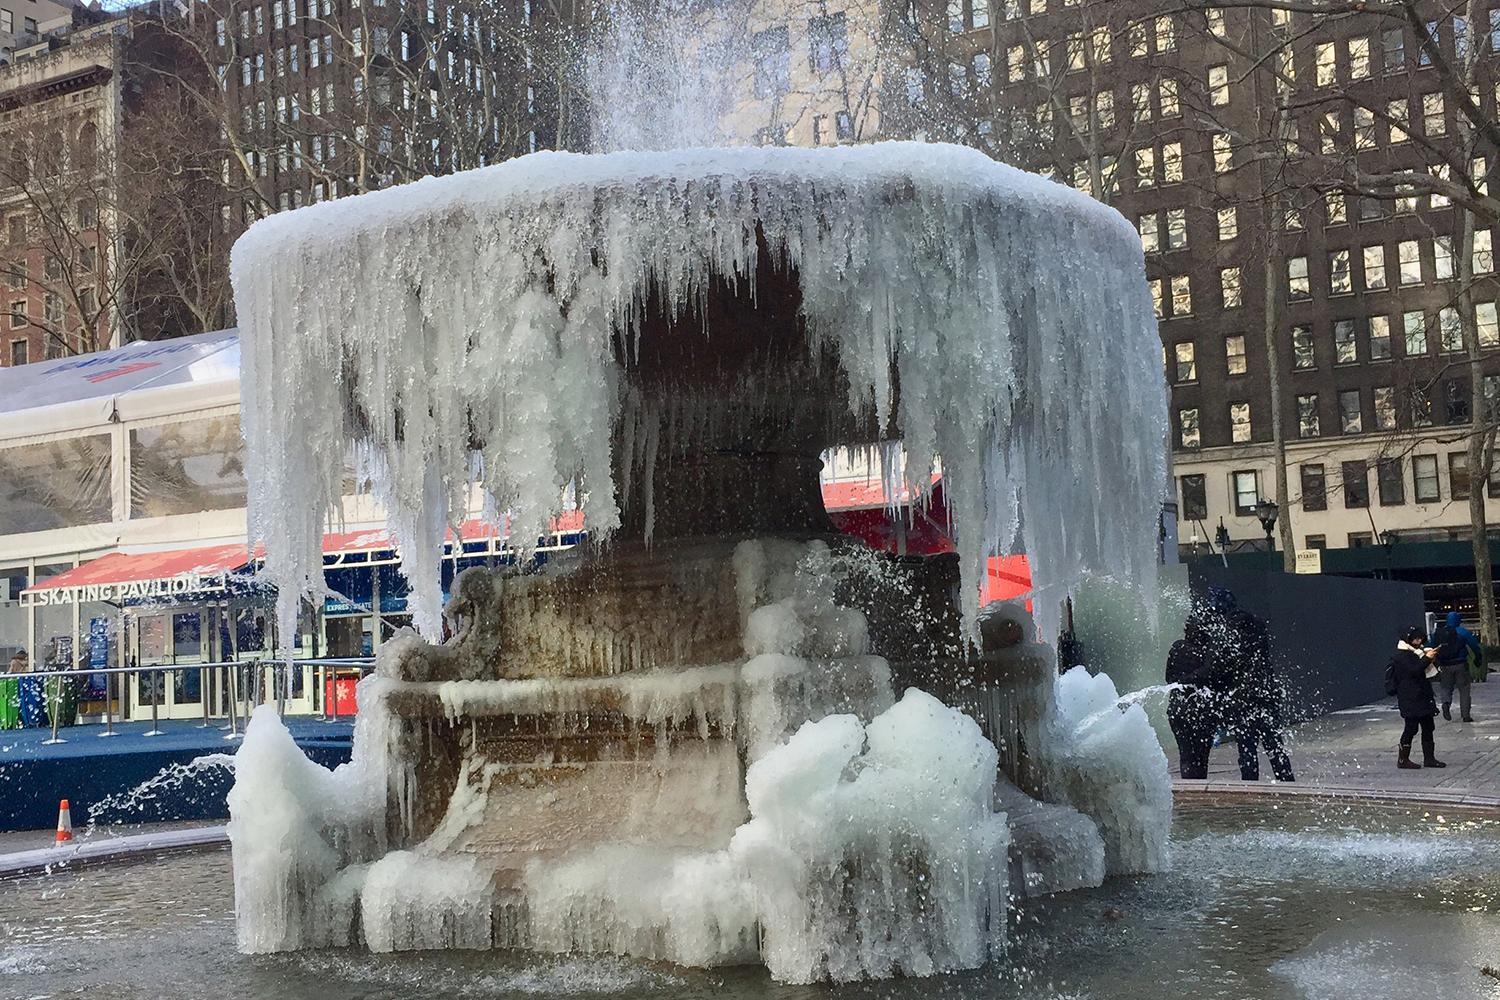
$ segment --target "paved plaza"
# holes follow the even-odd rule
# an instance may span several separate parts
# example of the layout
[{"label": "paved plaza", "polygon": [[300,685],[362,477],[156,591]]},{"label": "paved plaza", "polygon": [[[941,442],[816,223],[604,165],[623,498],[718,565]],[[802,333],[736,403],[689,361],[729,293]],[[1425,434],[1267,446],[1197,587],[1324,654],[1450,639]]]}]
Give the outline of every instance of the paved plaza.
[{"label": "paved plaza", "polygon": [[[1449,766],[1443,769],[1398,770],[1396,746],[1402,726],[1394,698],[1329,714],[1295,727],[1287,736],[1299,789],[1276,785],[1271,779],[1267,762],[1262,754],[1260,792],[1271,786],[1285,793],[1302,793],[1314,789],[1364,795],[1375,793],[1394,798],[1500,807],[1500,674],[1492,674],[1487,682],[1472,685],[1474,723],[1458,722],[1456,703],[1452,722],[1437,718],[1436,747],[1438,758]],[[1239,776],[1235,746],[1231,743],[1213,749],[1207,781],[1177,781],[1179,791],[1250,791]],[[1167,748],[1175,775],[1177,766],[1175,747]],[[1421,759],[1418,745],[1413,759]]]}]

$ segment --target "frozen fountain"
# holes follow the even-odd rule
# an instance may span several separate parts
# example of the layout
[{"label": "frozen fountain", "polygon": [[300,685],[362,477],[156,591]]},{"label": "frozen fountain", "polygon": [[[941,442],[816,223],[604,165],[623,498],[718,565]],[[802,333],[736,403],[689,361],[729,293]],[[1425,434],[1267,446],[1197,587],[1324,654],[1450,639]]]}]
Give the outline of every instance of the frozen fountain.
[{"label": "frozen fountain", "polygon": [[[244,344],[252,523],[286,616],[322,592],[322,530],[340,500],[350,453],[387,511],[403,556],[419,630],[383,647],[373,676],[361,683],[353,762],[331,773],[304,759],[268,708],[256,713],[238,756],[231,805],[239,947],[252,953],[361,943],[370,949],[497,948],[619,953],[700,966],[761,960],[782,981],[842,980],[978,967],[1003,949],[1009,897],[1065,890],[1164,866],[1171,802],[1165,759],[1139,706],[1119,707],[1109,678],[1057,673],[1050,648],[1059,600],[1085,574],[1154,579],[1157,500],[1164,480],[1165,390],[1138,237],[1123,218],[1080,194],[956,147],[888,143],[862,148],[543,155],[274,216],[255,225],[234,248],[233,279]],[[862,445],[888,457],[899,440],[905,461],[887,463],[887,496],[923,499],[940,469],[958,553],[926,560],[874,554],[836,533],[822,507],[818,456],[832,445]],[[539,536],[568,499],[581,507],[592,542],[531,572],[466,571],[443,608],[438,558],[448,528],[480,508],[507,519],[513,544]],[[1035,567],[1037,623],[1021,607],[978,608],[979,581],[987,555],[1021,549]]]}]

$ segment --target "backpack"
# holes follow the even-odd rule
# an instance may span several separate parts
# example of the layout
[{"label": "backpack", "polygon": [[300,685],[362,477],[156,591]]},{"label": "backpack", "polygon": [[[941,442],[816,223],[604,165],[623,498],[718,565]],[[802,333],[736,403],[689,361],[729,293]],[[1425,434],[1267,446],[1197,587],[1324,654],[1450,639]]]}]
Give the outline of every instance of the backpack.
[{"label": "backpack", "polygon": [[1391,661],[1385,669],[1384,678],[1384,688],[1387,696],[1395,696],[1397,693],[1397,684],[1395,670],[1395,662]]},{"label": "backpack", "polygon": [[1456,630],[1445,622],[1438,624],[1433,635],[1433,644],[1438,650],[1438,661],[1444,663],[1465,662],[1467,651]]}]

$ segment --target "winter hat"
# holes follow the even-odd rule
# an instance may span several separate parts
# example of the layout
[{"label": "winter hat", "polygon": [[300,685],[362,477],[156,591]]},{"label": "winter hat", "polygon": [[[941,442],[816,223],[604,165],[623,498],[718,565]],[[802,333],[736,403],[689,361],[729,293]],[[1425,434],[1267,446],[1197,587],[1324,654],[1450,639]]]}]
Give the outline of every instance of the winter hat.
[{"label": "winter hat", "polygon": [[1400,637],[1402,641],[1410,645],[1414,645],[1418,643],[1425,643],[1427,637],[1425,631],[1420,627],[1413,626],[1404,630]]}]

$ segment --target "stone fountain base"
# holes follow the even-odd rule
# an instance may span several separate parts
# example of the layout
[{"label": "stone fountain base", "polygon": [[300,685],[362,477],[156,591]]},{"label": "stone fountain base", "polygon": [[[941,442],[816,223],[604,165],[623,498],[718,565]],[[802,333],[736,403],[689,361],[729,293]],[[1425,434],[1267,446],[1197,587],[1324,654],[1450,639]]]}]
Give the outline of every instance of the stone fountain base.
[{"label": "stone fountain base", "polygon": [[[842,541],[805,537],[667,544],[626,554],[586,552],[529,576],[470,569],[458,579],[449,609],[456,637],[438,647],[406,634],[383,648],[376,674],[362,683],[354,763],[332,776],[273,742],[258,716],[231,800],[237,884],[247,915],[263,905],[292,915],[283,924],[241,917],[241,948],[253,951],[361,943],[375,951],[461,947],[614,952],[705,966],[762,957],[785,980],[842,979],[978,965],[1003,942],[1006,885],[1026,895],[1098,884],[1107,871],[1151,866],[1151,831],[1122,821],[1136,806],[1086,783],[1089,768],[1069,759],[1054,706],[1055,662],[1019,606],[997,608],[982,621],[979,649],[964,652],[951,599],[957,577],[950,559],[894,560]],[[306,864],[243,853],[240,847],[301,838],[322,846]],[[267,820],[263,784],[320,789]],[[1128,769],[1107,780],[1132,788]]]}]

